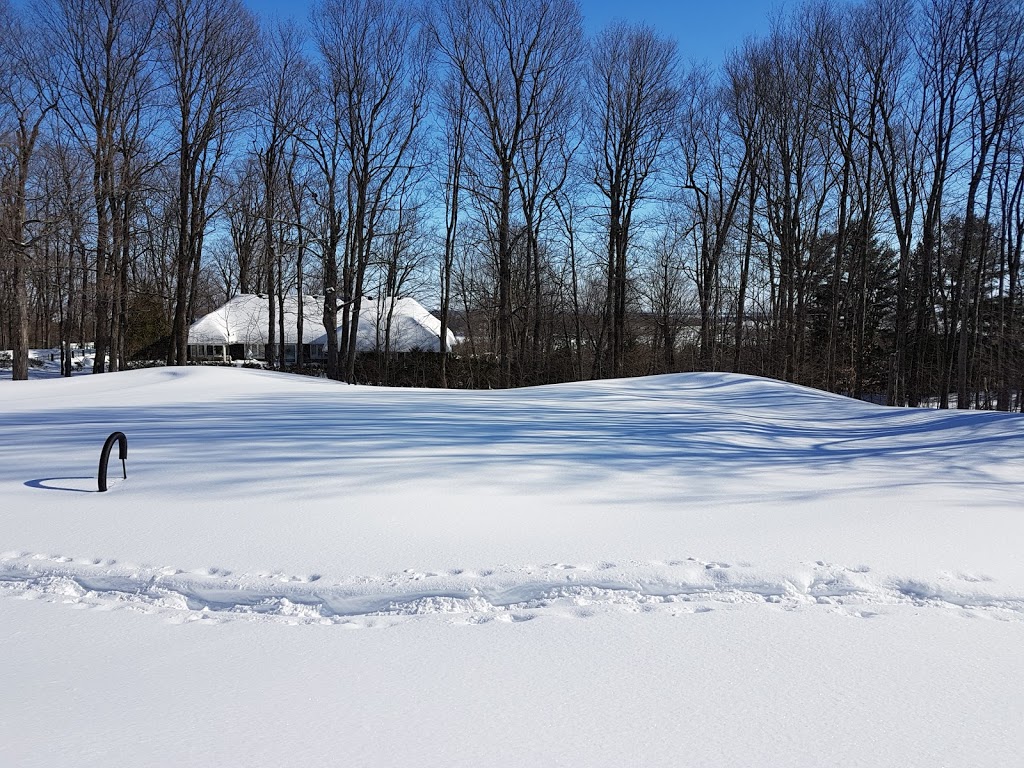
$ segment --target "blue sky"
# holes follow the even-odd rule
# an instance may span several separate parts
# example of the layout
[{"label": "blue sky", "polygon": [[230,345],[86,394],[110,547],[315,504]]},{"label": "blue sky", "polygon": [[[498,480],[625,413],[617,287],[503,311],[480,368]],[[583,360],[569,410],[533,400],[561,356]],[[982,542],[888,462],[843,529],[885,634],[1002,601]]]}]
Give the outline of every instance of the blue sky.
[{"label": "blue sky", "polygon": [[[727,52],[740,44],[748,35],[764,33],[767,29],[772,12],[785,7],[785,0],[635,0],[582,0],[581,5],[589,31],[596,31],[615,18],[648,23],[661,33],[675,38],[678,42],[683,59],[707,60],[713,64],[719,63]],[[251,8],[261,14],[291,15],[305,21],[312,0],[245,0]]]},{"label": "blue sky", "polygon": [[785,6],[783,0],[678,0],[667,2],[663,0],[584,0],[581,4],[589,30],[597,30],[615,18],[648,23],[661,33],[675,38],[679,43],[681,55],[686,59],[706,59],[712,63],[719,63],[729,51],[741,44],[746,37],[768,31],[772,12]]}]

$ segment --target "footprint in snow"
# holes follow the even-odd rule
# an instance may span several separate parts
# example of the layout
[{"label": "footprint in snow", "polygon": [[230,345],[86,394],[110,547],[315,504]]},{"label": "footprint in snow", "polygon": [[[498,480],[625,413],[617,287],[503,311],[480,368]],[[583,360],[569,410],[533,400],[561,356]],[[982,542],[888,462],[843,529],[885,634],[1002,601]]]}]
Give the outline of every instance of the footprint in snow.
[{"label": "footprint in snow", "polygon": [[519,623],[531,621],[537,617],[530,614],[506,614],[501,616],[501,620],[510,623]]},{"label": "footprint in snow", "polygon": [[713,609],[709,607],[700,605],[702,606],[692,606],[674,607],[669,611],[669,615],[675,617],[690,616],[700,614],[709,613],[713,611]]},{"label": "footprint in snow", "polygon": [[484,615],[477,615],[462,619],[456,619],[452,621],[453,624],[469,626],[476,626],[489,623],[494,620],[494,616]]},{"label": "footprint in snow", "polygon": [[850,573],[856,573],[860,574],[869,573],[871,569],[869,566],[862,564],[852,567],[840,566],[822,560],[818,560],[813,564],[820,568],[836,569]]},{"label": "footprint in snow", "polygon": [[837,609],[835,612],[851,618],[870,619],[878,617],[882,614],[869,610],[845,609]]},{"label": "footprint in snow", "polygon": [[956,574],[956,578],[968,583],[977,583],[990,582],[994,581],[994,578],[988,575],[982,574],[976,574],[961,572]]}]

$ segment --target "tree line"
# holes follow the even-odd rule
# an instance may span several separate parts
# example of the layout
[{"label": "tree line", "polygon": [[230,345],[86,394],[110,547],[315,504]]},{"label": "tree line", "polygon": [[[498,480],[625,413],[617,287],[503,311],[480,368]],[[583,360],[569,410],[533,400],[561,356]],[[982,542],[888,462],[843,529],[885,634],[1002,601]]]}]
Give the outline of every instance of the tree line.
[{"label": "tree line", "polygon": [[[319,0],[305,25],[257,18],[238,0],[36,0],[18,8],[0,3],[0,349],[13,349],[14,378],[27,378],[27,349],[96,342],[95,372],[121,369],[138,357],[185,364],[189,322],[239,292],[264,294],[269,305],[270,365],[283,366],[284,295],[323,295],[328,341],[325,376],[350,382],[365,378],[355,347],[363,297],[418,295],[461,340],[454,355],[438,355],[429,383],[502,387],[692,370],[754,373],[895,404],[1020,409],[1023,386],[1021,258],[1024,234],[1024,7],[1022,0],[814,0],[795,7],[713,66],[689,61],[674,40],[648,26],[618,22],[588,36],[576,0]],[[386,349],[373,366],[375,380],[389,383]]]}]

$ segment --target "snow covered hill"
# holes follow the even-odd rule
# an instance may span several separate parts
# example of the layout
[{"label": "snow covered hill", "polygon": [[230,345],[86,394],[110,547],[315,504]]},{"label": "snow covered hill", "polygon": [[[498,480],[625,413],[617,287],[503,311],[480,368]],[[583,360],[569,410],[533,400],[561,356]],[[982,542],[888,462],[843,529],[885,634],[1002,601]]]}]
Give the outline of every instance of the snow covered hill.
[{"label": "snow covered hill", "polygon": [[[249,370],[191,367],[0,385],[0,641],[11,659],[0,672],[0,765],[460,765],[973,766],[1012,764],[1022,751],[1024,603],[1023,418],[1019,415],[885,409],[778,382],[723,374],[692,374],[491,392],[379,389]],[[104,438],[117,429],[129,437],[128,480],[111,464],[111,491],[96,494],[96,465]]]}]

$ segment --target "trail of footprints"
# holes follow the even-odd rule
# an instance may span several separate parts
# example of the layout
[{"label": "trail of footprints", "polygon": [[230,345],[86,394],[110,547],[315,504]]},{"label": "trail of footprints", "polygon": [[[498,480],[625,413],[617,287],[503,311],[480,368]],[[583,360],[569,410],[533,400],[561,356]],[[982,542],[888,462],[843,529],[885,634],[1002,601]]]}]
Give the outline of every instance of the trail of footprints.
[{"label": "trail of footprints", "polygon": [[276,571],[240,574],[218,567],[189,571],[168,567],[137,566],[100,558],[80,558],[24,552],[0,552],[0,596],[67,604],[77,609],[123,608],[161,615],[171,622],[250,620],[333,625],[355,628],[387,626],[419,616],[432,616],[471,626],[493,621],[518,623],[544,616],[586,619],[606,610],[690,616],[737,604],[764,604],[788,611],[817,607],[855,618],[878,618],[888,606],[910,605],[954,611],[966,615],[1024,622],[1024,598],[992,595],[983,590],[990,576],[952,571],[932,580],[876,577],[867,566],[846,567],[821,561],[802,564],[788,575],[770,575],[745,562],[734,564],[692,558],[643,563],[547,564],[474,570],[459,568],[435,572],[408,569],[403,572],[331,582],[318,573],[297,575]]}]

